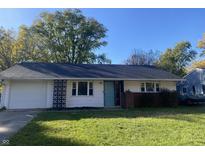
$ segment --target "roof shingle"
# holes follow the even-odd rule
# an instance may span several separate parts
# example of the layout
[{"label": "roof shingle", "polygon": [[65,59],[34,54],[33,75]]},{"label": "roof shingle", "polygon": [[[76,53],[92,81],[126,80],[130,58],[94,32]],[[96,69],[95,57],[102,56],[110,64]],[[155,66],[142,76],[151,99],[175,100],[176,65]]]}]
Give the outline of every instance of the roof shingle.
[{"label": "roof shingle", "polygon": [[17,64],[0,73],[0,78],[3,79],[59,79],[75,79],[79,78],[94,79],[128,79],[132,80],[134,79],[139,80],[148,79],[152,80],[156,79],[165,80],[180,80],[181,78],[171,73],[157,68],[153,66],[135,65],[131,65],[99,64],[78,64],[48,63],[26,62],[24,63]]}]

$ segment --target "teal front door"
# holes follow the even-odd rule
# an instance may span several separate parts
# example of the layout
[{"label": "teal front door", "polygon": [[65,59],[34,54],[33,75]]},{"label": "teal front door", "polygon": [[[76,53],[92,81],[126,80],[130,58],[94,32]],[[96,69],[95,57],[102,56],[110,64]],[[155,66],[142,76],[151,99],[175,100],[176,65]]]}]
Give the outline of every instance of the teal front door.
[{"label": "teal front door", "polygon": [[114,99],[114,82],[112,81],[104,81],[104,101],[105,107],[111,107],[115,106]]}]

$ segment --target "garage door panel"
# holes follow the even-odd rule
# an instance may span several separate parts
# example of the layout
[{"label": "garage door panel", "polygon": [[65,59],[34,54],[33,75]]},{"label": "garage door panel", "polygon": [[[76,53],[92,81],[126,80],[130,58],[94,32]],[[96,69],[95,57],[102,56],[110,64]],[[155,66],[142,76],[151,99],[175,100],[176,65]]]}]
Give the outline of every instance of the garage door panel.
[{"label": "garage door panel", "polygon": [[9,108],[12,109],[21,109],[38,108],[46,108],[46,82],[44,81],[13,81],[11,84],[10,95]]}]

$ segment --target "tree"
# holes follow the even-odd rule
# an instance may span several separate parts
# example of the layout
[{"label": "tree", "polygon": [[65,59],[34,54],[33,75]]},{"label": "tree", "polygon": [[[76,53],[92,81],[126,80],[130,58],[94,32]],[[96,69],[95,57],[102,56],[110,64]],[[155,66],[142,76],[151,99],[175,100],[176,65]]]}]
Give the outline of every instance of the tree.
[{"label": "tree", "polygon": [[169,48],[161,55],[159,60],[157,63],[158,66],[177,75],[182,76],[184,76],[186,73],[186,66],[194,59],[196,55],[196,51],[195,51],[191,49],[191,45],[190,43],[186,41],[182,41],[182,42],[177,43],[175,47],[173,48]]},{"label": "tree", "polygon": [[[205,68],[205,60],[199,60],[201,61],[197,61],[193,63],[192,64],[189,68],[188,66],[188,71],[191,71],[196,68]],[[205,54],[205,35],[204,33],[202,38],[198,43],[197,47],[201,49],[202,49],[202,51],[200,55],[200,56],[204,56]]]},{"label": "tree", "polygon": [[15,63],[16,63],[17,60],[16,55],[17,53],[15,49],[14,51],[15,45],[15,39],[14,39],[15,37],[14,32],[10,30],[5,30],[2,26],[0,29],[0,69],[1,71],[6,69],[10,67]]},{"label": "tree", "polygon": [[134,49],[134,50],[131,55],[130,55],[128,59],[125,60],[125,64],[130,65],[154,65],[158,59],[158,55],[159,56],[157,51],[155,52],[152,50],[147,51],[139,50]]},{"label": "tree", "polygon": [[199,60],[201,61],[197,61],[193,63],[192,64],[188,69],[190,71],[196,68],[205,68],[205,60]]},{"label": "tree", "polygon": [[19,30],[16,36],[13,31],[0,28],[0,71],[4,70],[16,63],[28,61],[43,62],[80,63],[101,63],[99,64],[111,63],[111,60],[108,59],[105,54],[95,54],[95,50],[107,44],[107,42],[103,40],[105,38],[107,30],[103,25],[99,23],[94,19],[83,16],[81,11],[76,9],[72,10],[69,9],[64,11],[57,11],[54,13],[42,13],[39,19],[34,22],[31,27],[23,26],[25,25],[20,26]]},{"label": "tree", "polygon": [[203,49],[201,55],[201,56],[205,54],[205,34],[203,34],[203,36],[201,40],[199,41],[197,46],[199,47],[197,48]]},{"label": "tree", "polygon": [[18,62],[32,61],[39,62],[50,62],[50,56],[48,51],[45,47],[43,43],[44,40],[33,32],[32,29],[23,25],[21,27],[20,25],[18,36],[15,43],[15,48],[18,54],[17,53]]},{"label": "tree", "polygon": [[32,25],[31,29],[37,36],[43,40],[42,42],[47,49],[51,61],[54,62],[78,63],[89,63],[98,62],[97,58],[103,58],[105,62],[111,61],[106,58],[105,54],[97,55],[93,52],[97,49],[107,44],[108,43],[102,39],[106,37],[107,30],[104,26],[94,19],[85,17],[80,10],[76,9],[68,9],[63,11],[56,11],[55,13],[51,13],[45,12],[41,14],[39,19]]},{"label": "tree", "polygon": [[107,58],[106,54],[104,52],[103,54],[95,55],[96,57],[95,58],[95,62],[93,63],[104,64],[111,64],[111,60]]}]

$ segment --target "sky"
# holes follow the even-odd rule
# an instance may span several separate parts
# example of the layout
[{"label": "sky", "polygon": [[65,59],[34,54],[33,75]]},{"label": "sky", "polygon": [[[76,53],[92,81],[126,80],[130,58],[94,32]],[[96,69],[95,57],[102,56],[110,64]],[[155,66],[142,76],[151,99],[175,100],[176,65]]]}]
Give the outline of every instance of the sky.
[{"label": "sky", "polygon": [[[108,57],[112,60],[112,63],[122,63],[131,53],[133,49],[146,50],[157,50],[161,52],[165,51],[168,48],[174,47],[177,42],[184,41],[190,41],[194,49],[200,52],[200,49],[197,49],[197,43],[202,37],[203,33],[205,33],[205,21],[203,17],[205,17],[205,9],[81,9],[85,16],[92,17],[96,19],[101,23],[108,29],[107,36],[105,39],[108,43],[107,47],[103,47],[96,52],[99,53],[106,53]],[[38,17],[41,12],[46,11],[53,12],[58,9],[0,9],[0,26],[18,31],[18,27],[23,24],[29,26]]]}]

